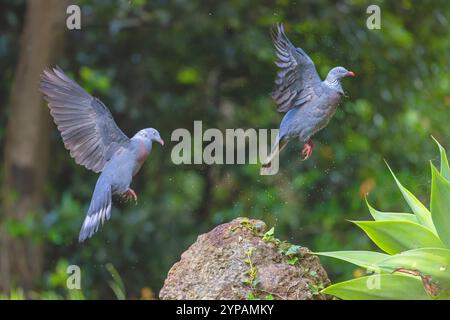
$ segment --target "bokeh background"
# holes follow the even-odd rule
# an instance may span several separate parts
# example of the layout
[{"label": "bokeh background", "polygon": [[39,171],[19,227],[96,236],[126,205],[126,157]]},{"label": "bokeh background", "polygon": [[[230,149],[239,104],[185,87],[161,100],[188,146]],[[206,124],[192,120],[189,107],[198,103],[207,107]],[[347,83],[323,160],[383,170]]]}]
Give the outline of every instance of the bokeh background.
[{"label": "bokeh background", "polygon": [[[71,1],[81,6],[81,30],[68,31],[65,25],[67,3],[59,0],[1,0],[0,7],[0,172],[2,186],[0,216],[0,291],[3,297],[54,298],[152,298],[156,296],[170,267],[199,235],[219,224],[240,216],[258,218],[275,227],[276,237],[320,251],[374,248],[364,233],[349,221],[369,219],[365,198],[378,210],[408,211],[384,161],[388,162],[404,184],[426,204],[430,186],[428,161],[439,158],[431,134],[446,148],[450,149],[450,1],[299,1],[213,1],[195,0]],[[308,161],[300,162],[301,147],[294,142],[282,153],[280,174],[262,178],[257,165],[174,165],[171,161],[171,132],[177,128],[193,129],[193,120],[203,120],[203,128],[276,128],[282,116],[276,112],[270,95],[276,70],[269,28],[276,22],[284,22],[288,37],[312,57],[322,78],[334,66],[341,65],[357,73],[357,78],[344,80],[343,85],[348,96],[327,128],[316,135],[316,151]],[[139,195],[139,204],[115,204],[111,219],[95,237],[80,246],[77,236],[91,197],[97,176],[74,163],[66,150],[37,89],[39,74],[44,66],[58,64],[72,77],[106,104],[125,133],[132,136],[139,128],[156,127],[166,141],[166,147],[157,146],[132,184]],[[348,264],[322,259],[331,279],[335,281],[347,279],[362,272]],[[82,291],[66,289],[67,265],[79,265],[82,273]],[[367,6],[376,3],[381,7],[381,30],[369,30],[366,26]]]}]

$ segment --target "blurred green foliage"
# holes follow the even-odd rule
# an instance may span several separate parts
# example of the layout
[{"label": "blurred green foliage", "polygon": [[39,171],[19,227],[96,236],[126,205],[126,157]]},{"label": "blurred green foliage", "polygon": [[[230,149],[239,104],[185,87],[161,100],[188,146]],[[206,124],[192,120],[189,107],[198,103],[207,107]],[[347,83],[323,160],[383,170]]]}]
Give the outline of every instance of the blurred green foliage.
[{"label": "blurred green foliage", "polygon": [[[142,287],[157,293],[170,267],[196,238],[216,225],[239,216],[259,218],[276,227],[279,238],[308,247],[315,251],[330,251],[354,248],[369,249],[373,247],[361,231],[356,230],[344,219],[363,220],[369,217],[365,205],[366,194],[375,207],[393,211],[408,212],[385,169],[383,158],[388,160],[400,180],[426,204],[430,181],[424,162],[437,157],[429,135],[435,136],[448,150],[450,114],[450,1],[415,2],[411,1],[249,1],[126,1],[79,0],[82,12],[82,30],[67,32],[66,47],[56,62],[90,92],[100,97],[111,110],[119,126],[130,136],[143,127],[156,127],[168,144],[163,148],[156,147],[132,185],[139,195],[139,204],[116,204],[111,219],[95,237],[81,245],[77,243],[77,235],[87,209],[97,176],[74,163],[65,148],[55,127],[52,131],[52,155],[47,190],[47,205],[31,221],[25,220],[22,227],[12,220],[7,227],[17,237],[32,236],[46,244],[46,271],[38,281],[36,291],[53,292],[63,298],[69,297],[53,278],[63,275],[61,263],[80,265],[82,274],[82,296],[88,298],[115,298],[109,284],[111,277],[105,265],[112,263],[122,278],[128,298],[140,298]],[[276,21],[284,21],[289,38],[312,57],[322,78],[334,65],[341,65],[355,72],[358,77],[343,84],[348,96],[327,128],[316,136],[317,149],[307,162],[300,162],[300,147],[293,142],[281,156],[281,169],[278,175],[270,177],[259,176],[257,165],[214,166],[198,165],[174,165],[170,159],[171,150],[170,135],[175,128],[193,129],[193,120],[203,120],[203,128],[276,128],[282,116],[276,112],[270,96],[276,69],[273,63],[275,58],[269,30]],[[19,37],[24,18],[25,1],[4,0],[0,6],[0,146],[3,153],[8,98],[19,50]],[[348,279],[355,270],[349,264],[323,259],[332,281]],[[381,30],[366,29],[366,7],[374,2],[381,6]],[[377,194],[369,195],[376,186]]]}]

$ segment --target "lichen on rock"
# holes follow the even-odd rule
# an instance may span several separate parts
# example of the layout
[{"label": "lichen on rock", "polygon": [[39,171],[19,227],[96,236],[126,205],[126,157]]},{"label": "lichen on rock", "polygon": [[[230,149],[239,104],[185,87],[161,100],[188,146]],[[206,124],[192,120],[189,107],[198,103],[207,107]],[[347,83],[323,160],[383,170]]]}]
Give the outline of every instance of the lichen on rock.
[{"label": "lichen on rock", "polygon": [[173,265],[159,294],[160,299],[186,299],[190,300],[207,299],[291,299],[297,300],[328,299],[329,297],[318,291],[329,284],[329,280],[317,257],[311,254],[307,248],[292,245],[274,238],[272,229],[268,231],[265,223],[259,220],[243,218],[237,218],[230,222],[218,226],[208,233],[199,236],[196,242],[186,251],[181,255],[181,260]]}]

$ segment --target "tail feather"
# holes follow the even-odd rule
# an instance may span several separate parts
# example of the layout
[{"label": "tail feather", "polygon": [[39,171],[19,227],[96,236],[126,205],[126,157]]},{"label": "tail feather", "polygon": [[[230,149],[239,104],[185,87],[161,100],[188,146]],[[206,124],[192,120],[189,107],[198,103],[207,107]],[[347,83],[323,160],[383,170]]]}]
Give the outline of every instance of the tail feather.
[{"label": "tail feather", "polygon": [[93,196],[90,205],[89,209],[86,216],[79,234],[79,242],[82,242],[87,239],[92,237],[94,233],[96,233],[101,225],[103,225],[105,221],[109,220],[111,215],[111,207],[112,203],[111,186],[103,181],[99,179],[95,188]]},{"label": "tail feather", "polygon": [[271,153],[261,166],[260,174],[262,175],[266,175],[270,174],[271,166],[273,161],[275,157],[278,157],[280,152],[283,150],[286,145],[288,141],[283,139],[276,142],[273,147]]}]

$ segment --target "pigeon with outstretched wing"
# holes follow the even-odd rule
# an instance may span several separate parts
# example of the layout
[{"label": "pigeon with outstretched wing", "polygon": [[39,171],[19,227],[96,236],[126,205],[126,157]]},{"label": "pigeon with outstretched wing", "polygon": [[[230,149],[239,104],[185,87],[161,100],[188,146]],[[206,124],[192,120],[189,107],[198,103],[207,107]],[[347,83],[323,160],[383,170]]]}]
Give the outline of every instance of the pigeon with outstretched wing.
[{"label": "pigeon with outstretched wing", "polygon": [[61,134],[65,146],[77,163],[97,173],[101,172],[96,184],[90,205],[79,235],[80,242],[92,236],[104,222],[110,218],[111,213],[112,195],[119,195],[126,198],[137,200],[136,194],[130,187],[132,177],[136,174],[151,151],[153,141],[164,144],[158,131],[152,128],[147,128],[139,131],[130,139],[119,129],[107,107],[98,99],[89,94],[75,82],[66,76],[60,68],[56,67],[52,70],[45,70],[41,76],[40,89],[48,103],[48,107],[56,125]]},{"label": "pigeon with outstretched wing", "polygon": [[287,112],[281,122],[278,136],[272,148],[272,152],[262,165],[261,174],[268,174],[273,160],[292,138],[298,138],[303,146],[302,154],[304,160],[310,158],[314,145],[311,140],[314,134],[326,126],[334,114],[344,94],[340,81],[344,77],[356,75],[343,67],[336,67],[330,70],[325,80],[321,80],[316,70],[314,63],[303,49],[294,47],[286,35],[282,24],[278,24],[273,33],[273,42],[276,50],[278,71],[275,82],[275,88],[271,96],[276,103],[278,112]]}]

